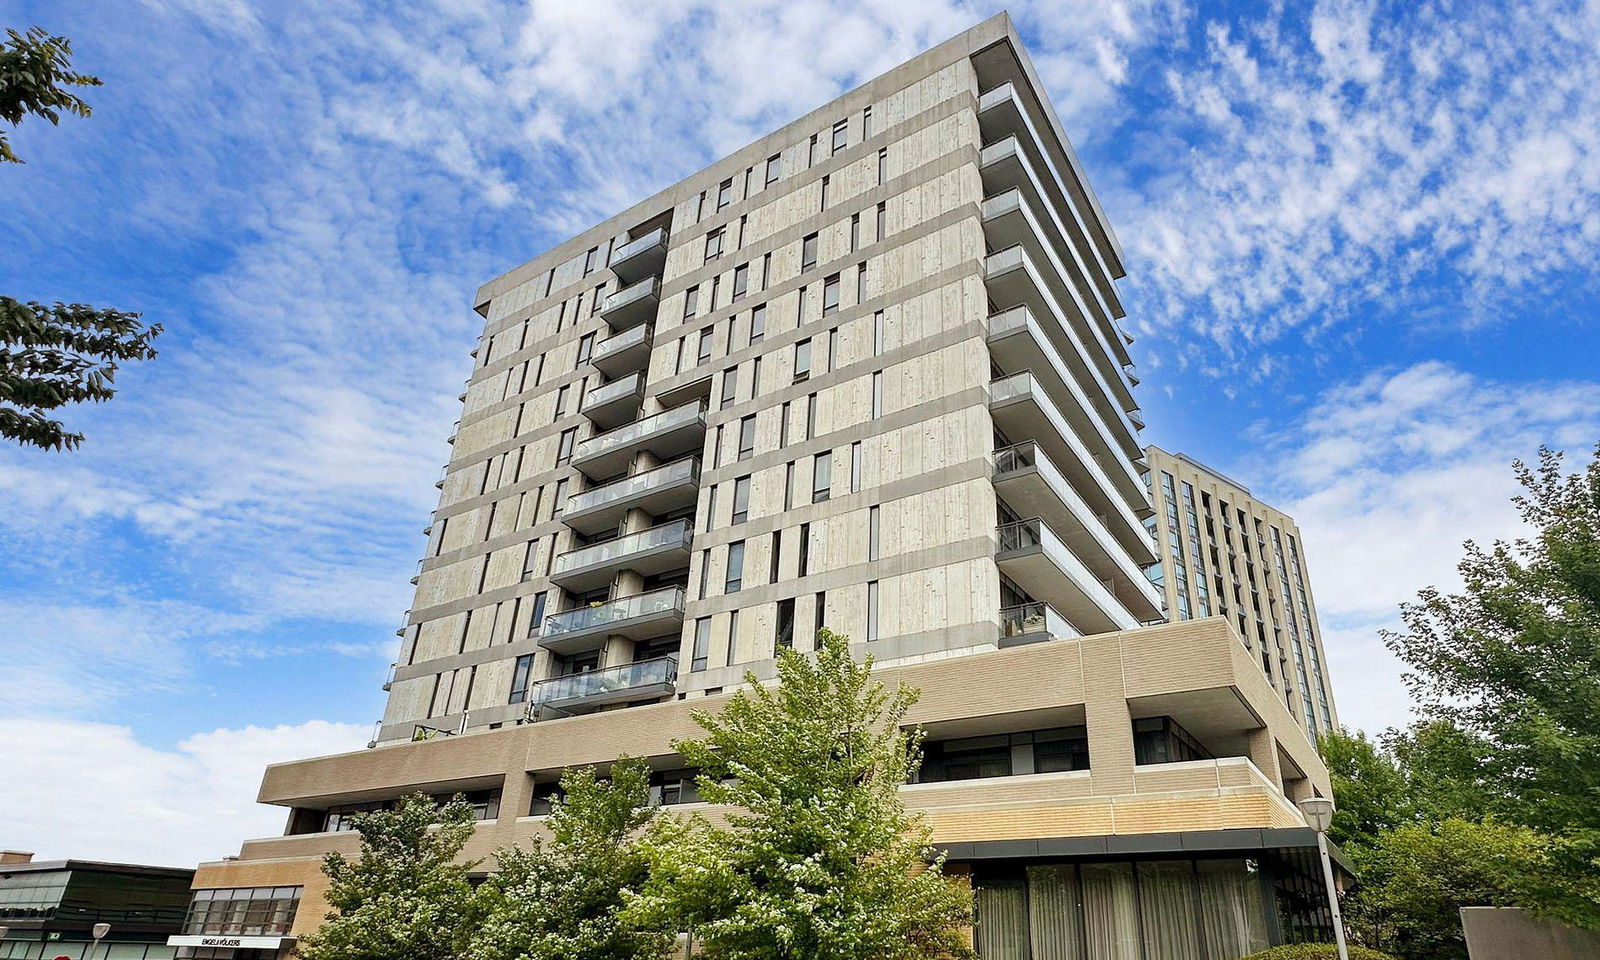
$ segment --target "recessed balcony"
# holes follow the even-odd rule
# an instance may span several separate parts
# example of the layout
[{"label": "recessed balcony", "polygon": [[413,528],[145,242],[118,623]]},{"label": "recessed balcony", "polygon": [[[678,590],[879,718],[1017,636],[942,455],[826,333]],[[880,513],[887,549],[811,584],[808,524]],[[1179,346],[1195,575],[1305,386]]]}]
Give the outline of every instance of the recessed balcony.
[{"label": "recessed balcony", "polygon": [[610,294],[602,304],[601,315],[614,331],[622,331],[654,319],[659,302],[659,280],[653,275]]},{"label": "recessed balcony", "polygon": [[1058,407],[1096,455],[1122,462],[1126,476],[1116,478],[1142,498],[1145,488],[1129,462],[1144,457],[1144,452],[1132,431],[1122,429],[1123,421],[1114,419],[1109,425],[1045,332],[1044,325],[1034,318],[1025,306],[1017,306],[988,317],[989,334],[987,340],[992,358],[1003,370],[1031,370],[1058,403]]},{"label": "recessed balcony", "polygon": [[1028,370],[991,381],[989,389],[991,415],[995,425],[1005,436],[1015,442],[1032,441],[1046,454],[1095,513],[1106,516],[1108,526],[1116,533],[1118,541],[1126,543],[1131,535],[1145,536],[1139,517],[1154,512],[1141,487],[1132,497],[1120,490],[1101,462],[1080,440],[1036,378]]},{"label": "recessed balcony", "polygon": [[1002,524],[997,530],[996,562],[1001,571],[1029,595],[1049,604],[1062,613],[1074,628],[1085,635],[1136,628],[1140,621],[1127,610],[1074,552],[1039,518]]},{"label": "recessed balcony", "polygon": [[1084,296],[1093,297],[1093,291],[1074,279],[1072,271],[1060,258],[1041,221],[1041,213],[1029,206],[1018,189],[1011,189],[985,199],[982,205],[982,223],[989,250],[1000,250],[1019,245],[1023,246],[1045,280],[1052,295],[1082,332],[1086,343],[1099,352],[1095,356],[1096,362],[1103,364],[1107,378],[1123,378],[1122,367],[1130,358],[1120,333],[1114,324],[1098,322],[1099,306],[1088,302]]},{"label": "recessed balcony", "polygon": [[1033,602],[1000,609],[999,645],[1002,649],[1008,647],[1055,640],[1076,638],[1081,635],[1063,616],[1047,603]]},{"label": "recessed balcony", "polygon": [[1158,560],[1150,540],[1141,528],[1124,528],[1119,539],[1109,527],[1105,516],[1092,510],[1051,461],[1035,444],[1028,442],[996,451],[993,481],[997,492],[1009,507],[1023,516],[1039,516],[1075,553],[1099,580],[1109,583],[1115,597],[1140,620],[1157,619],[1161,613],[1161,598],[1141,568]]},{"label": "recessed balcony", "polygon": [[643,640],[668,634],[680,629],[684,618],[686,596],[683,587],[671,587],[599,603],[552,615],[546,618],[538,644],[559,654],[568,655],[601,649],[613,635],[635,640]]},{"label": "recessed balcony", "polygon": [[668,243],[668,231],[663,227],[658,227],[616,248],[611,257],[610,268],[620,281],[628,285],[648,276],[659,277],[664,266]]},{"label": "recessed balcony", "polygon": [[570,527],[586,535],[617,529],[630,510],[639,509],[655,516],[695,505],[698,495],[700,465],[698,457],[690,457],[669,464],[571,495],[561,519]]},{"label": "recessed balcony", "polygon": [[625,469],[638,452],[647,452],[663,461],[677,458],[692,452],[698,452],[703,447],[706,428],[704,404],[697,403],[676,407],[629,423],[579,442],[570,463],[589,476],[603,478],[615,475]]},{"label": "recessed balcony", "polygon": [[646,368],[653,345],[653,324],[645,323],[608,338],[595,345],[590,356],[590,363],[608,378],[614,379],[631,372],[642,371]]},{"label": "recessed balcony", "polygon": [[[1013,136],[1025,152],[1046,191],[1056,206],[1071,213],[1074,238],[1085,260],[1097,268],[1091,271],[1094,283],[1108,303],[1117,303],[1113,279],[1120,274],[1120,269],[1115,273],[1108,267],[1096,243],[1092,242],[1083,220],[1084,212],[1079,207],[1080,201],[1088,205],[1087,197],[1081,200],[1063,178],[1061,172],[1047,155],[1041,138],[1016,88],[1006,81],[980,95],[978,118],[983,143],[992,144]],[[1105,242],[1115,247],[1114,241],[1105,237]],[[1087,215],[1095,217],[1092,208]]]},{"label": "recessed balcony", "polygon": [[644,397],[644,373],[636,372],[592,389],[585,395],[579,412],[601,429],[606,430],[616,427],[635,419]]},{"label": "recessed balcony", "polygon": [[609,704],[667,696],[675,691],[677,675],[677,656],[628,664],[542,681],[530,691],[530,698],[535,707],[545,707],[564,712],[579,712]]},{"label": "recessed balcony", "polygon": [[1035,263],[1020,244],[989,255],[985,261],[985,281],[989,298],[1003,313],[1016,306],[1025,306],[1056,348],[1060,357],[1095,402],[1096,409],[1108,423],[1130,435],[1136,432],[1126,415],[1126,410],[1136,406],[1130,387],[1118,366],[1110,365],[1105,351],[1085,343],[1078,324],[1072,323],[1063,311]]},{"label": "recessed balcony", "polygon": [[665,524],[603,542],[581,547],[556,556],[550,580],[570,592],[584,592],[605,586],[622,570],[633,570],[647,577],[688,568],[692,538],[691,523],[687,520],[677,520]]}]

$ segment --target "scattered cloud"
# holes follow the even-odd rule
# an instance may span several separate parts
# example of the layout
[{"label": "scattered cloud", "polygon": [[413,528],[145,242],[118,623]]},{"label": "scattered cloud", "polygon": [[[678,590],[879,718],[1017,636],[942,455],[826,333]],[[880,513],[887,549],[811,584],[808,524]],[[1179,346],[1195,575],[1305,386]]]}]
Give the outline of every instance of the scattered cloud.
[{"label": "scattered cloud", "polygon": [[41,858],[77,857],[183,867],[236,854],[243,839],[281,834],[287,811],[254,802],[263,769],[270,763],[359,749],[368,737],[364,727],[314,720],[290,726],[219,729],[191,735],[171,749],[159,749],[142,742],[128,727],[105,723],[50,719],[9,720],[0,730],[0,753],[6,757],[6,776],[0,779],[0,810],[5,811],[0,847],[33,851]]},{"label": "scattered cloud", "polygon": [[1510,500],[1520,490],[1510,469],[1513,459],[1534,460],[1541,444],[1567,452],[1572,470],[1587,459],[1600,435],[1600,382],[1508,383],[1476,376],[1441,362],[1425,362],[1403,369],[1376,372],[1326,391],[1300,420],[1279,432],[1261,434],[1261,458],[1246,467],[1256,493],[1294,516],[1302,529],[1341,715],[1346,724],[1371,730],[1403,723],[1408,703],[1399,675],[1401,668],[1380,642],[1378,630],[1398,624],[1398,607],[1427,585],[1459,586],[1455,570],[1465,539],[1486,543],[1520,535],[1521,522]]}]

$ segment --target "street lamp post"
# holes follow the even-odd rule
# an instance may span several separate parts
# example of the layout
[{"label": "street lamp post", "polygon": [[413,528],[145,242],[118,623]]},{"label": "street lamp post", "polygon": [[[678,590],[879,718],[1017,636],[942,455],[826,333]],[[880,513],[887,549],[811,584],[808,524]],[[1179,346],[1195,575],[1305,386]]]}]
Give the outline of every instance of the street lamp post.
[{"label": "street lamp post", "polygon": [[93,937],[93,945],[90,951],[90,957],[96,951],[101,941],[110,931],[111,925],[105,922],[100,922],[93,925],[91,932]]},{"label": "street lamp post", "polygon": [[1313,797],[1300,801],[1299,806],[1307,823],[1316,832],[1319,855],[1324,876],[1338,952],[1339,960],[1349,960],[1338,894],[1327,844],[1327,831],[1330,825],[1334,808],[1333,801],[1325,798]]}]

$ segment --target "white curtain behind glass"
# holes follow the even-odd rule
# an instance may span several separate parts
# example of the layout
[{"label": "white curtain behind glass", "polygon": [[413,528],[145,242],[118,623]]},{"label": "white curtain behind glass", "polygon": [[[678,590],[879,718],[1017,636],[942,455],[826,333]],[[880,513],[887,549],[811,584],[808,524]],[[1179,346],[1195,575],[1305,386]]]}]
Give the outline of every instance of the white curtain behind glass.
[{"label": "white curtain behind glass", "polygon": [[1126,863],[1082,864],[1083,897],[1085,908],[1088,957],[1094,960],[1140,960],[1139,927],[1131,864]]},{"label": "white curtain behind glass", "polygon": [[1201,900],[1201,918],[1211,960],[1231,960],[1265,949],[1269,946],[1263,911],[1259,874],[1242,860],[1213,860],[1198,862]]},{"label": "white curtain behind glass", "polygon": [[976,917],[974,937],[978,955],[985,960],[1029,960],[1026,897],[1025,889],[1021,880],[979,887],[976,893]]},{"label": "white curtain behind glass", "polygon": [[1147,960],[1201,960],[1192,862],[1186,860],[1142,862],[1138,865],[1139,890]]},{"label": "white curtain behind glass", "polygon": [[1028,867],[1028,910],[1032,960],[1084,960],[1076,872],[1071,865]]}]

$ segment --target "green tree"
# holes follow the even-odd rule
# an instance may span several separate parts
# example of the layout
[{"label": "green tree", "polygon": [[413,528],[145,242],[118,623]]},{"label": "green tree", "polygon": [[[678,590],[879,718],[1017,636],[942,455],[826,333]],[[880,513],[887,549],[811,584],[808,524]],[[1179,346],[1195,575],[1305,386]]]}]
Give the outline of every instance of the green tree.
[{"label": "green tree", "polygon": [[[118,363],[155,358],[152,342],[162,329],[159,324],[145,326],[138,313],[60,302],[50,305],[0,296],[0,437],[47,449],[75,449],[83,440],[82,434],[70,432],[46,414],[70,403],[106,401],[112,397]],[[30,114],[58,125],[62,113],[88,117],[92,109],[69,88],[102,84],[98,78],[70,70],[71,41],[34,26],[23,35],[10,28],[0,50],[0,119],[16,128]],[[5,129],[0,126],[0,162],[22,163],[13,151]]]},{"label": "green tree", "polygon": [[674,744],[686,761],[701,770],[700,793],[704,800],[731,808],[725,826],[712,826],[703,818],[660,817],[647,839],[652,875],[633,908],[654,922],[691,931],[708,958],[871,960],[973,956],[963,937],[972,915],[972,896],[965,883],[942,875],[943,857],[932,853],[928,825],[903,807],[898,792],[920,759],[921,731],[905,732],[900,725],[919,694],[911,688],[890,689],[872,677],[872,658],[858,664],[850,655],[847,638],[823,630],[814,660],[791,650],[779,651],[777,686],[762,685],[753,674],[719,714],[696,713],[706,737]]},{"label": "green tree", "polygon": [[452,960],[460,954],[468,930],[475,924],[474,896],[467,872],[476,864],[457,861],[474,828],[473,808],[459,798],[441,807],[424,794],[403,798],[393,809],[357,815],[354,824],[361,837],[360,857],[352,860],[337,852],[326,855],[322,870],[331,879],[326,898],[331,909],[323,925],[299,945],[299,960]]},{"label": "green tree", "polygon": [[1458,910],[1464,906],[1503,906],[1521,903],[1541,887],[1549,870],[1546,839],[1528,828],[1452,817],[1435,824],[1405,823],[1382,832],[1373,845],[1356,853],[1361,885],[1346,901],[1346,916],[1352,935],[1363,945],[1391,953],[1402,960],[1464,960],[1467,956]]},{"label": "green tree", "polygon": [[1350,734],[1341,730],[1324,735],[1320,743],[1323,758],[1329,769],[1336,808],[1329,831],[1330,837],[1348,852],[1373,845],[1382,833],[1409,819],[1412,813],[1406,776],[1397,761],[1361,732]]},{"label": "green tree", "polygon": [[1406,679],[1422,719],[1452,732],[1433,747],[1428,759],[1473,769],[1466,782],[1487,812],[1505,821],[1530,827],[1549,837],[1553,884],[1528,896],[1522,906],[1585,926],[1600,926],[1600,662],[1600,450],[1581,473],[1565,475],[1560,454],[1542,448],[1537,469],[1514,465],[1524,493],[1514,500],[1530,535],[1485,550],[1469,542],[1461,565],[1462,592],[1448,595],[1430,587],[1402,609],[1405,630],[1387,635],[1386,642],[1408,668]]},{"label": "green tree", "polygon": [[464,960],[661,960],[674,939],[667,930],[642,928],[623,915],[624,898],[643,887],[649,866],[636,837],[655,812],[649,797],[649,767],[641,761],[622,759],[611,766],[609,781],[600,779],[592,768],[568,772],[561,779],[563,798],[555,803],[546,822],[551,834],[548,842],[535,839],[530,850],[512,849],[496,853],[499,870],[479,888],[477,911],[482,923],[472,932]]}]

